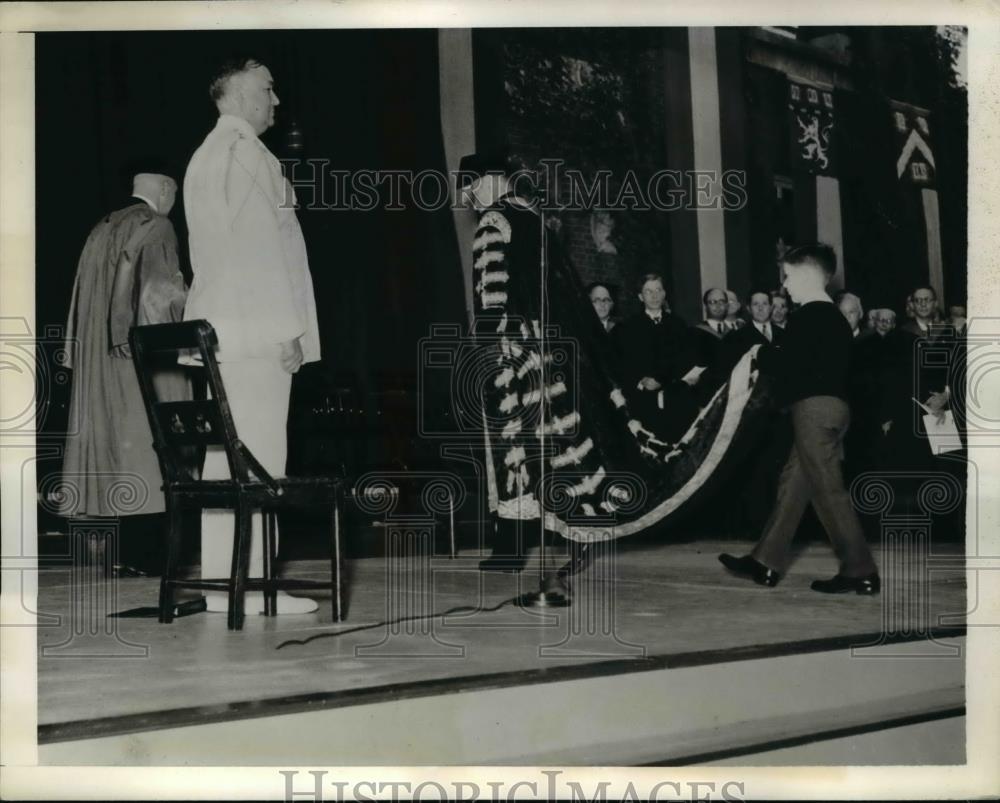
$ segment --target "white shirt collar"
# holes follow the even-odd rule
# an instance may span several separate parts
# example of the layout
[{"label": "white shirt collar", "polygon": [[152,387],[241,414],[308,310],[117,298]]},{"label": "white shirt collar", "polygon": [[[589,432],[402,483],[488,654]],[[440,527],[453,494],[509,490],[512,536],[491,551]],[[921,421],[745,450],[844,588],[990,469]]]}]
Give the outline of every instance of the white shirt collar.
[{"label": "white shirt collar", "polygon": [[656,321],[662,319],[663,315],[663,310],[661,309],[655,314],[645,307],[644,309],[645,314],[652,320]]},{"label": "white shirt collar", "polygon": [[763,334],[765,333],[765,328],[768,324],[768,322],[760,323],[756,321],[753,321],[753,324],[760,333]]},{"label": "white shirt collar", "polygon": [[146,203],[153,211],[158,213],[158,210],[156,204],[148,198],[138,193],[132,193],[132,197],[133,197]]}]

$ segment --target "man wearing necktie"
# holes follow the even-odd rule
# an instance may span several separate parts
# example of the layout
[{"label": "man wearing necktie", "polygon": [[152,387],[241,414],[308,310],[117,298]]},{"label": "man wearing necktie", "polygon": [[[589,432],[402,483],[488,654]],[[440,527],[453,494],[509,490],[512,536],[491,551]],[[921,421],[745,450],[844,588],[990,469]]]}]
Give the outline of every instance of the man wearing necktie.
[{"label": "man wearing necktie", "polygon": [[596,282],[588,286],[588,296],[592,305],[605,332],[610,332],[614,327],[616,322],[611,316],[614,306],[614,301],[607,285]]},{"label": "man wearing necktie", "polygon": [[780,348],[784,335],[784,330],[773,326],[770,321],[771,309],[771,301],[769,293],[764,290],[754,290],[750,296],[751,324],[728,333],[722,343],[723,362],[727,371],[731,370],[741,357],[755,345],[773,344]]},{"label": "man wearing necktie", "polygon": [[[730,532],[748,535],[759,532],[765,522],[776,493],[777,480],[791,444],[791,433],[786,416],[774,412],[764,429],[758,446],[734,472],[734,476],[743,479],[736,494],[730,494],[727,525]],[[751,323],[727,334],[722,342],[723,364],[727,372],[755,345],[782,347],[785,333],[780,327],[774,326],[770,319],[772,310],[771,297],[767,290],[757,289],[750,294]]]},{"label": "man wearing necktie", "polygon": [[721,359],[723,338],[732,330],[726,320],[728,309],[728,298],[725,290],[721,288],[711,288],[703,294],[704,319],[693,327],[691,331],[692,339],[698,352],[699,364],[705,365],[707,370],[699,385],[701,400],[705,401],[718,386],[727,379],[728,372]]},{"label": "man wearing necktie", "polygon": [[771,310],[770,323],[772,329],[777,329],[784,330],[790,310],[790,301],[787,295],[783,289],[779,288],[770,292]]}]

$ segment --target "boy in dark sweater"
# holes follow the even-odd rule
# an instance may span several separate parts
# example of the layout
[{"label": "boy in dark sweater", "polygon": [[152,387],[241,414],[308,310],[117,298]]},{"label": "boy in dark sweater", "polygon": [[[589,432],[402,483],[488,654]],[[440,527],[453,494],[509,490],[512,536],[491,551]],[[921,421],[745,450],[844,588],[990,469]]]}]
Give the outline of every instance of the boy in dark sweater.
[{"label": "boy in dark sweater", "polygon": [[812,589],[824,593],[879,594],[879,574],[843,480],[841,462],[844,435],[849,427],[848,374],[852,337],[850,326],[825,290],[836,269],[836,255],[828,245],[814,245],[791,250],[783,257],[784,286],[799,307],[790,317],[781,348],[763,347],[759,353],[760,368],[776,376],[778,404],[789,409],[795,441],[779,480],[776,503],[762,535],[751,554],[739,558],[723,553],[718,559],[731,571],[766,586],[776,585],[786,567],[790,545],[806,507],[811,502],[840,559],[840,570],[833,579],[813,581]]}]

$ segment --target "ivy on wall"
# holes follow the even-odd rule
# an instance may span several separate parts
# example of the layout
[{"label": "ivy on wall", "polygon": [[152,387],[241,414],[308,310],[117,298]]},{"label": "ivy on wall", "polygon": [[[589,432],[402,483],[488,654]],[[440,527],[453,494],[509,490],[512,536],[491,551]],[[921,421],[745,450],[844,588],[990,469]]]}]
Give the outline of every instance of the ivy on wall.
[{"label": "ivy on wall", "polygon": [[[614,201],[630,171],[644,188],[652,172],[664,165],[664,104],[660,55],[649,31],[626,29],[547,30],[543,31],[504,31],[502,44],[504,89],[507,131],[514,159],[527,169],[538,170],[542,159],[560,159],[565,169],[579,170],[586,182],[591,182],[599,170],[610,171],[606,197]],[[557,213],[569,254],[585,281],[599,279],[626,286],[639,274],[665,268],[667,228],[662,213],[637,209],[613,210],[610,214],[611,231],[608,240],[614,248],[600,247],[592,236],[591,209],[566,209]],[[564,176],[559,188],[545,187],[543,170],[541,191],[562,201],[568,199],[568,183]],[[598,218],[598,229],[609,219],[603,215]]]}]

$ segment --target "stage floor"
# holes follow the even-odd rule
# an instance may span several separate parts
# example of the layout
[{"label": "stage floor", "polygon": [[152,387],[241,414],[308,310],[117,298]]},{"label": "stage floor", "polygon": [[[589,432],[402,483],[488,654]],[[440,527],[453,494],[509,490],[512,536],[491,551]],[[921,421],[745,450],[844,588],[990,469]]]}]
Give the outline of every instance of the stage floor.
[{"label": "stage floor", "polygon": [[[779,586],[769,589],[729,576],[715,559],[719,551],[744,552],[746,544],[702,541],[696,544],[627,545],[603,555],[573,581],[574,605],[566,610],[525,610],[501,603],[538,586],[534,561],[521,576],[478,572],[478,554],[431,558],[406,547],[394,559],[372,558],[350,561],[348,621],[334,625],[327,596],[315,614],[276,617],[248,616],[243,632],[229,632],[224,615],[201,613],[162,626],[155,619],[105,618],[106,612],[156,604],[158,581],[146,578],[105,581],[57,569],[42,571],[39,580],[39,627],[38,706],[40,743],[216,718],[258,716],[295,698],[299,705],[357,702],[661,668],[679,667],[926,638],[930,631],[961,632],[966,606],[962,553],[953,545],[932,556],[933,572],[901,552],[877,556],[885,584],[881,597],[825,596],[809,590],[811,579],[833,575],[836,564],[827,545],[808,545]],[[285,566],[286,575],[321,576],[329,564],[304,561]],[[398,621],[458,609],[448,616]]]}]

